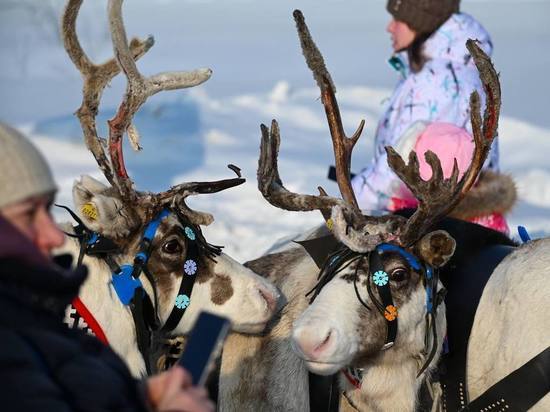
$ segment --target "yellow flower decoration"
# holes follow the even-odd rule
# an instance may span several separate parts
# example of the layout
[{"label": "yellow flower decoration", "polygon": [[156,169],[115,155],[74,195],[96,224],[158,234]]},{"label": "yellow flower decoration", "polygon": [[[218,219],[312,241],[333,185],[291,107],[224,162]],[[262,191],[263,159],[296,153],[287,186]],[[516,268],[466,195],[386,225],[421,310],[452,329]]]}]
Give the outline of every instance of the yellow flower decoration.
[{"label": "yellow flower decoration", "polygon": [[398,316],[398,311],[396,307],[392,305],[388,305],[385,309],[384,317],[389,321],[394,321]]}]

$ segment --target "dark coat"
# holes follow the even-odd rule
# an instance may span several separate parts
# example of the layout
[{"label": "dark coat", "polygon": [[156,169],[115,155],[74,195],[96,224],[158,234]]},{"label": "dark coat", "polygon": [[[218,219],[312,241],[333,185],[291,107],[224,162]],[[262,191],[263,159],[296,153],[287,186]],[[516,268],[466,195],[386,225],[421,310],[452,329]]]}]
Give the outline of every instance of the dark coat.
[{"label": "dark coat", "polygon": [[132,377],[125,364],[110,348],[79,330],[70,330],[62,322],[65,309],[77,293],[86,276],[86,270],[81,268],[72,273],[66,272],[42,258],[28,242],[0,217],[0,410],[5,411],[147,411],[143,386]]}]

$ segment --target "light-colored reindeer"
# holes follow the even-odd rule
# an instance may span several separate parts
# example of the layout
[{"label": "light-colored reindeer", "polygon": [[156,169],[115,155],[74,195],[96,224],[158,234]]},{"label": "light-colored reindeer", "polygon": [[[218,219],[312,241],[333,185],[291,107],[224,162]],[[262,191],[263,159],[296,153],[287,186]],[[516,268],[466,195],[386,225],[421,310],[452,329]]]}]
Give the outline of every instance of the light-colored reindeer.
[{"label": "light-colored reindeer", "polygon": [[[287,191],[279,177],[277,159],[280,138],[277,122],[273,121],[270,131],[262,124],[262,142],[258,173],[259,188],[269,202],[279,208],[296,211],[321,210],[331,230],[321,227],[303,236],[301,240],[336,238],[342,246],[327,259],[321,272],[302,246],[290,242],[273,252],[246,265],[274,282],[280,289],[287,304],[273,320],[265,337],[250,337],[234,334],[225,346],[219,402],[222,411],[310,411],[308,370],[321,375],[339,373],[340,411],[415,411],[419,387],[437,364],[446,327],[445,307],[438,292],[443,288],[434,273],[450,259],[456,248],[455,240],[446,232],[434,229],[434,225],[460,202],[476,179],[496,133],[500,106],[500,88],[497,75],[488,57],[471,40],[467,46],[478,68],[488,99],[482,127],[479,97],[475,92],[471,99],[471,119],[476,147],[471,165],[459,181],[457,166],[450,178],[444,179],[438,158],[428,152],[426,159],[432,167],[433,175],[427,182],[420,178],[416,154],[412,151],[407,165],[392,148],[387,148],[390,166],[418,198],[420,206],[409,219],[398,216],[364,217],[357,206],[349,181],[351,151],[360,134],[362,124],[352,138],[345,137],[330,76],[300,14],[297,10],[295,16],[306,60],[320,88],[334,144],[338,182],[343,200],[327,196],[321,188],[321,196],[300,195]],[[549,346],[550,335],[548,275],[550,271],[550,239],[544,239],[518,248],[498,265],[485,289],[475,319],[468,351],[467,389],[472,400],[493,384]],[[550,399],[547,394],[532,410],[550,410]],[[502,399],[492,410],[507,410],[506,400]]]},{"label": "light-colored reindeer", "polygon": [[[121,13],[122,0],[110,0],[108,6],[109,21],[115,57],[101,65],[93,65],[80,46],[75,27],[82,0],[69,0],[63,13],[62,32],[66,51],[84,79],[82,104],[77,112],[84,135],[84,140],[110,185],[105,185],[88,176],[83,176],[73,187],[74,206],[82,224],[75,233],[79,238],[69,238],[61,251],[68,252],[76,258],[83,254],[83,263],[89,267],[89,275],[80,292],[77,310],[92,315],[83,319],[102,330],[108,343],[128,364],[135,376],[145,374],[148,355],[139,351],[147,352],[152,330],[159,328],[167,334],[186,335],[201,309],[223,315],[231,319],[234,330],[247,333],[259,333],[274,313],[279,294],[271,283],[222,253],[220,248],[207,243],[201,233],[200,225],[209,225],[213,220],[212,215],[192,210],[185,204],[186,196],[213,193],[244,183],[236,167],[237,178],[211,182],[193,182],[180,184],[163,193],[138,192],[126,171],[122,155],[122,140],[125,133],[137,145],[137,132],[132,123],[133,116],[148,97],[160,91],[180,89],[195,86],[207,80],[212,73],[208,68],[188,72],[161,73],[147,78],[140,74],[135,63],[153,44],[152,37],[144,41],[135,39],[128,45]],[[109,123],[109,136],[106,142],[98,136],[95,121],[103,89],[121,70],[127,78],[126,92],[115,116]],[[75,323],[68,312],[66,322]]]}]

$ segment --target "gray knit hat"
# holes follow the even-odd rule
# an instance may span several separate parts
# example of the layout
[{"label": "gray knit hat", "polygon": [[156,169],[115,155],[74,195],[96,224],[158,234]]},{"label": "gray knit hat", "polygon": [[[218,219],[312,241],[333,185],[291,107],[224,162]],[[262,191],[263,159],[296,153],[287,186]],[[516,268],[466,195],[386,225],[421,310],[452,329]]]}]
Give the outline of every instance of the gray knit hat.
[{"label": "gray knit hat", "polygon": [[410,28],[419,33],[430,33],[434,31],[450,17],[454,13],[459,11],[460,0],[388,0],[387,7],[388,12],[397,20],[407,23]]},{"label": "gray knit hat", "polygon": [[51,171],[45,159],[33,144],[24,136],[19,132],[4,123],[0,123],[0,208],[26,199],[30,197],[55,192],[57,188],[54,182]]}]

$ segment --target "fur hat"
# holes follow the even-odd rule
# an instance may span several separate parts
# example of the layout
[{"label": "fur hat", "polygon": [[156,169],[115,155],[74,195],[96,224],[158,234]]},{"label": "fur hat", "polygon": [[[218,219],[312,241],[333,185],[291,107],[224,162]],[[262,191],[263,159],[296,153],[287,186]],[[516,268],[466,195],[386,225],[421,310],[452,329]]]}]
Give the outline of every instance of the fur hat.
[{"label": "fur hat", "polygon": [[459,11],[460,0],[388,0],[387,7],[388,12],[397,20],[405,22],[409,27],[418,33],[431,33],[441,26],[452,14]]},{"label": "fur hat", "polygon": [[55,192],[57,188],[54,182],[51,171],[44,157],[30,141],[22,134],[4,123],[0,123],[0,209],[6,206],[26,199],[32,197]]}]

